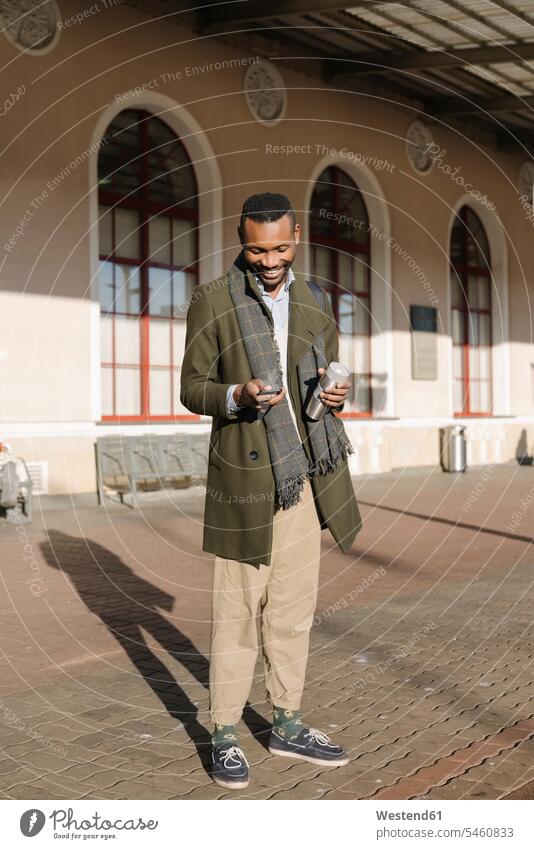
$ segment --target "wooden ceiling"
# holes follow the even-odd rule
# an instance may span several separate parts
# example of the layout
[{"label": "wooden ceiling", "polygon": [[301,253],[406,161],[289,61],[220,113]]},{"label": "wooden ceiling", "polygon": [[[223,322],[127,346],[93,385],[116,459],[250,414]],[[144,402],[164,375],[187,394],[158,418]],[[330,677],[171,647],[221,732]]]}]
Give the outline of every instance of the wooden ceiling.
[{"label": "wooden ceiling", "polygon": [[447,123],[471,136],[478,134],[499,148],[522,148],[534,152],[534,0],[403,0],[399,2],[364,0],[350,7],[335,0],[232,0],[216,3],[185,3],[180,0],[131,0],[130,5],[169,21],[189,27],[202,37],[216,38],[275,61],[282,71],[284,64],[322,80],[331,87],[382,97],[428,122]]}]

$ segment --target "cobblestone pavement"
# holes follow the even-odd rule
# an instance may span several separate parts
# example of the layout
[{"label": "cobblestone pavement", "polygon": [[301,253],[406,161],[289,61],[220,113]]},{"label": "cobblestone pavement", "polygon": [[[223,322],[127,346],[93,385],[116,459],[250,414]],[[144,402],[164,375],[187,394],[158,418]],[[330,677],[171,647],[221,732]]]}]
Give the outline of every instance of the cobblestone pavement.
[{"label": "cobblestone pavement", "polygon": [[40,498],[32,525],[13,526],[0,521],[0,549],[2,566],[0,688],[0,797],[6,799],[216,798],[389,799],[498,799],[515,792],[531,799],[534,779],[534,722],[532,584],[534,577],[533,520],[534,469],[510,465],[472,468],[465,474],[445,474],[435,469],[413,469],[354,480],[364,524],[349,556],[343,555],[324,531],[321,581],[303,706],[306,721],[331,735],[351,753],[348,766],[332,769],[271,756],[265,747],[270,715],[260,665],[241,727],[241,742],[251,765],[251,783],[245,792],[231,794],[216,786],[208,775],[209,737],[206,683],[212,557],[201,550],[204,489],[145,494],[140,513],[110,501],[99,509],[92,495]]}]

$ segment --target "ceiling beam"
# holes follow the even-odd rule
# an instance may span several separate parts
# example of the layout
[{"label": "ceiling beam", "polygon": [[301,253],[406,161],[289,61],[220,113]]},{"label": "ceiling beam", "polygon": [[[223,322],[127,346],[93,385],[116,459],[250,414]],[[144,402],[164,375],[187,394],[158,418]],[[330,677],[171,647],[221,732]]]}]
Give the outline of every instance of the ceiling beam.
[{"label": "ceiling beam", "polygon": [[469,65],[482,66],[499,63],[534,59],[534,42],[527,43],[515,43],[508,46],[488,46],[452,51],[433,51],[421,50],[410,52],[380,52],[363,54],[350,60],[343,59],[338,61],[331,59],[327,62],[327,73],[329,77],[341,75],[357,76],[381,73],[391,71],[424,69],[457,68]]},{"label": "ceiling beam", "polygon": [[[303,15],[312,13],[331,12],[340,11],[350,7],[350,0],[342,2],[338,0],[272,0],[268,3],[257,0],[230,0],[226,2],[213,4],[206,4],[206,9],[197,9],[197,13],[209,24],[228,24],[263,20],[275,17],[286,17],[292,15]],[[375,0],[362,0],[366,4]]]},{"label": "ceiling beam", "polygon": [[442,98],[433,98],[425,103],[425,109],[429,115],[443,117],[481,114],[485,112],[490,115],[525,110],[534,110],[534,96],[530,95],[522,97],[511,95],[506,95],[489,99],[483,98],[476,100],[471,100],[467,94],[465,98],[450,97]]},{"label": "ceiling beam", "polygon": [[497,135],[497,148],[504,152],[511,152],[524,155],[528,152],[532,157],[534,154],[534,134],[521,128],[508,127],[510,128],[499,128]]}]

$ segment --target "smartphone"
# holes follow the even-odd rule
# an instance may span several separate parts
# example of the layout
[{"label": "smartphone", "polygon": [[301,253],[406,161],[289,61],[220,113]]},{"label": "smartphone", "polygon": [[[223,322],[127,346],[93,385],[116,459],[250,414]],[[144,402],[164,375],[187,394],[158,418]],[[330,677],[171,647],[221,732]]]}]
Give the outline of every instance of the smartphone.
[{"label": "smartphone", "polygon": [[275,389],[261,390],[258,392],[256,397],[270,395],[274,395],[279,394],[282,390],[283,387],[279,387],[281,388]]}]

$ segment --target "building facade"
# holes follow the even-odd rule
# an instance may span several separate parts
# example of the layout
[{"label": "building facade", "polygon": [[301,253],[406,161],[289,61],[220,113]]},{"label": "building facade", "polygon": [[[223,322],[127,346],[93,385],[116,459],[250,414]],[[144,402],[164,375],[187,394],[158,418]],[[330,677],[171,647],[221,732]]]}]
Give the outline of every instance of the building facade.
[{"label": "building facade", "polygon": [[288,65],[160,20],[128,5],[109,4],[88,15],[82,3],[70,2],[67,17],[60,2],[53,37],[33,49],[0,35],[0,53],[4,68],[12,67],[12,89],[3,106],[2,262],[0,296],[1,437],[43,474],[42,492],[87,492],[95,489],[94,441],[101,434],[210,430],[210,419],[191,414],[180,405],[179,389],[188,299],[197,284],[222,275],[240,250],[236,227],[244,198],[259,191],[281,191],[290,196],[303,230],[296,265],[327,289],[340,329],[340,359],[353,373],[353,391],[342,417],[356,452],[350,458],[354,475],[439,463],[439,428],[456,423],[466,427],[469,464],[503,463],[532,450],[534,439],[534,355],[530,268],[533,251],[532,209],[517,187],[525,156],[517,147],[506,151],[435,120],[422,143],[409,141],[421,122],[417,112],[386,97],[331,86]]}]

